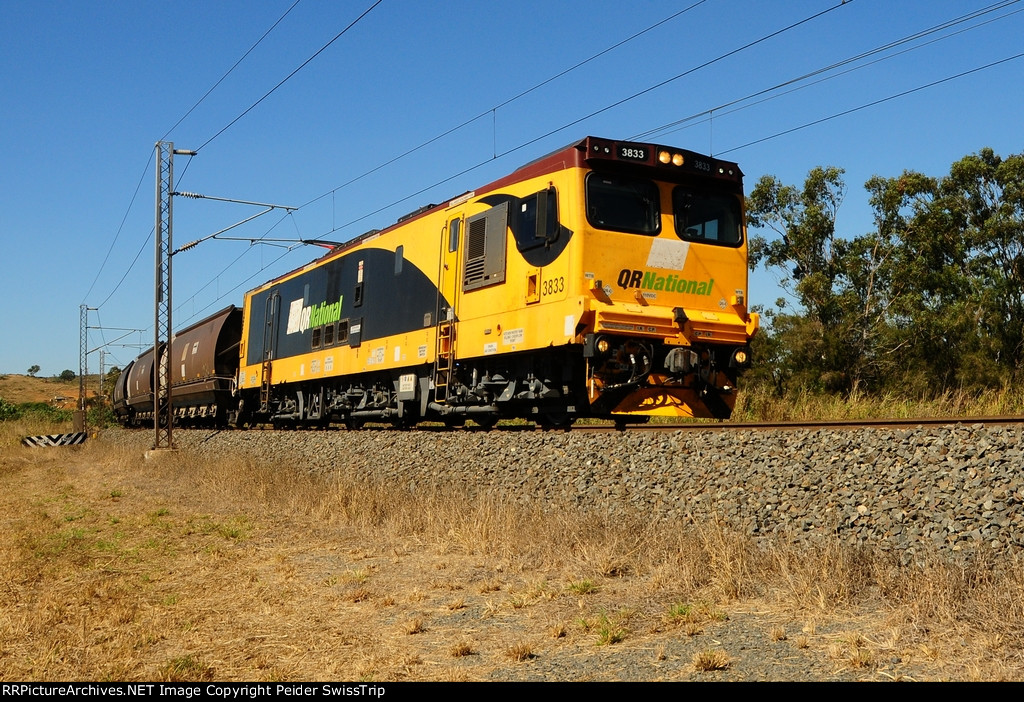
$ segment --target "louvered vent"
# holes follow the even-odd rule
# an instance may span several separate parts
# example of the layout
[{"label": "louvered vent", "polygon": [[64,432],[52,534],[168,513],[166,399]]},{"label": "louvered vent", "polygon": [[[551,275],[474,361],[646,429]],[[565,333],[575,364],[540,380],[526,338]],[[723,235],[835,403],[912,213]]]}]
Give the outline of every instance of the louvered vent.
[{"label": "louvered vent", "polygon": [[466,264],[464,270],[464,288],[479,287],[473,284],[478,283],[484,279],[485,271],[486,237],[486,219],[481,218],[469,223],[466,240]]},{"label": "louvered vent", "polygon": [[467,220],[464,268],[463,290],[468,291],[505,281],[505,260],[508,214],[507,201]]}]

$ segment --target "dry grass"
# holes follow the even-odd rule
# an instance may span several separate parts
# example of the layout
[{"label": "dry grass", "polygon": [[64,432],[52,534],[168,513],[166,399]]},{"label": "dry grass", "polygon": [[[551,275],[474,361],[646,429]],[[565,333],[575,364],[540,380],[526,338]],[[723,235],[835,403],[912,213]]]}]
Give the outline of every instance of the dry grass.
[{"label": "dry grass", "polygon": [[[613,661],[637,657],[636,676],[684,678],[695,670],[718,670],[739,680],[764,678],[765,655],[801,656],[859,679],[1024,679],[1019,652],[1024,648],[1024,564],[977,561],[957,568],[936,558],[905,568],[886,555],[826,543],[815,550],[755,543],[716,524],[655,528],[644,520],[516,506],[501,499],[419,489],[415,495],[337,475],[320,477],[238,456],[208,460],[184,451],[147,462],[138,450],[118,449],[98,440],[78,449],[31,450],[0,442],[0,680],[294,680],[332,678],[382,680],[500,679],[533,658],[558,660],[567,679],[617,679]],[[766,649],[742,654],[729,644],[732,628],[745,627]],[[787,629],[802,632],[785,647]]]},{"label": "dry grass", "polygon": [[449,655],[452,657],[463,657],[476,654],[476,651],[470,642],[465,641],[453,644],[449,650]]},{"label": "dry grass", "polygon": [[423,618],[415,617],[403,623],[402,628],[405,634],[412,635],[422,633],[427,630],[424,623]]},{"label": "dry grass", "polygon": [[[49,402],[55,406],[72,408],[76,406],[79,393],[79,380],[65,381],[52,377],[33,377],[15,374],[0,374],[0,397],[14,404],[29,402]],[[98,394],[98,376],[92,375],[86,377],[85,387],[88,398]],[[60,400],[55,398],[65,398]]]},{"label": "dry grass", "polygon": [[518,643],[505,650],[505,656],[509,659],[516,662],[522,662],[535,657],[531,646],[524,643]]},{"label": "dry grass", "polygon": [[695,670],[699,672],[707,672],[711,671],[724,670],[729,667],[731,661],[729,656],[723,651],[719,649],[706,649],[697,652],[693,657],[692,664]]},{"label": "dry grass", "polygon": [[1000,390],[980,392],[948,391],[936,397],[910,398],[894,394],[874,395],[856,392],[848,396],[811,394],[806,392],[792,392],[783,399],[761,389],[741,389],[733,417],[739,421],[784,421],[834,419],[962,417],[999,416],[1019,416],[1024,413],[1024,391],[1018,387],[1007,387]]}]

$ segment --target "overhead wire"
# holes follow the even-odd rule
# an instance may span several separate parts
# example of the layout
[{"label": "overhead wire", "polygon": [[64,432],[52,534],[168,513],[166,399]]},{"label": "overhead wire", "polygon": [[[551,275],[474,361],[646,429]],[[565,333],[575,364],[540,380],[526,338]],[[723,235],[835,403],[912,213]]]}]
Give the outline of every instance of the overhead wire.
[{"label": "overhead wire", "polygon": [[1023,52],[968,70],[876,100],[818,119],[746,143],[720,152],[719,154],[729,153],[782,136],[847,115],[902,97],[972,74],[1024,57]]},{"label": "overhead wire", "polygon": [[498,109],[503,108],[587,64],[671,21],[705,3],[707,0],[698,1],[674,13],[596,53],[514,95],[468,119],[384,162],[379,164],[326,192],[304,203],[301,207],[311,204],[383,169],[489,115],[494,115]]},{"label": "overhead wire", "polygon": [[264,33],[212,86],[204,94],[201,98],[186,111],[164,135],[160,140],[165,140],[169,134],[183,122],[199,105],[203,103],[206,99],[263,41],[295,8],[302,0],[296,0]]},{"label": "overhead wire", "polygon": [[107,296],[97,307],[101,307],[107,303],[113,296],[124,282],[134,267],[142,253],[149,245],[153,238],[154,230],[151,228],[149,234],[137,252],[131,263],[118,282]]},{"label": "overhead wire", "polygon": [[[652,24],[568,67],[449,129],[386,161],[299,206],[300,209],[340,190],[406,157],[482,118],[524,97],[546,85],[673,20],[708,1],[699,0],[686,7]],[[214,279],[218,278],[239,261],[248,252],[244,252],[216,275]],[[193,294],[193,297],[210,284],[211,280]],[[269,228],[268,233],[279,225],[283,218]],[[412,193],[408,198],[415,197],[418,193]],[[372,216],[374,212],[363,217],[362,219]],[[457,178],[459,173],[447,180]],[[193,299],[191,296],[186,302]]]},{"label": "overhead wire", "polygon": [[[723,59],[762,42],[772,37],[777,36],[783,32],[798,26],[849,3],[850,2],[844,2],[829,8],[812,16],[756,40],[691,69],[649,87],[632,95],[615,102],[585,116],[565,124],[540,136],[520,144],[499,154],[495,152],[493,156],[458,172],[402,198],[351,221],[339,226],[332,226],[331,232],[343,229],[364,219],[368,218],[404,201],[420,195],[429,190],[457,178],[499,158],[506,156],[530,145],[538,141],[577,124],[596,115],[611,109],[642,95],[646,94],[673,81],[683,77]],[[763,141],[774,138],[832,119],[901,97],[973,73],[1019,58],[1023,54],[1019,54],[951,76],[893,95],[874,101],[865,104],[858,107],[843,111],[839,113],[792,128],[742,145],[730,148],[729,152],[744,148]],[[952,20],[937,27],[922,31],[910,36],[857,56],[812,72],[765,90],[712,109],[717,110],[738,103],[780,88],[808,78],[815,75],[820,75],[839,66],[846,65],[851,62],[907,42],[925,35],[953,25],[956,22],[965,21],[962,17],[956,20]],[[299,207],[304,207],[363,177],[384,167],[405,156],[429,144],[474,121],[487,114],[490,114],[492,110],[489,110],[440,135],[420,145],[356,178],[304,204]],[[562,76],[586,62],[586,61],[577,64],[572,67],[561,72],[526,91],[517,95],[502,103],[498,107],[503,106],[522,96],[555,79]],[[226,295],[240,287],[260,273],[263,270],[271,266],[288,254],[291,248],[272,261],[263,266],[259,270],[237,285],[230,291],[224,294]],[[972,18],[979,16],[981,13],[1003,8],[1020,1],[1018,0],[1008,0],[1010,1],[995,4],[964,17]],[[230,123],[224,129],[228,128],[270,94],[270,92],[237,117]],[[605,53],[639,35],[636,34],[631,37],[618,43],[594,56],[590,60]],[[680,123],[685,120],[680,120],[652,130],[644,134],[654,133],[662,129],[673,126]],[[701,3],[699,2],[687,8],[679,13],[658,23],[659,25]],[[208,144],[223,131],[223,129],[205,142],[203,146]],[[240,260],[244,253],[228,265],[228,269]],[[368,9],[372,10],[380,2],[378,2]],[[697,114],[707,114],[710,110]],[[199,290],[196,294],[209,285],[208,284]],[[279,220],[271,230],[281,222]],[[652,27],[643,31],[649,31]],[[842,75],[847,72],[844,72],[837,75]],[[280,82],[274,89],[280,86]],[[225,295],[220,295],[219,299]],[[215,303],[210,303],[208,307]]]},{"label": "overhead wire", "polygon": [[[844,66],[964,23],[985,15],[1019,3],[1022,0],[1004,0],[994,4],[941,23],[823,67],[714,107],[706,109],[688,116],[648,130],[632,136],[630,140],[641,140],[674,132],[672,128],[712,114],[721,114],[724,109],[782,89]],[[851,72],[949,38],[999,20],[1022,11],[1016,10],[999,17],[988,20],[904,50],[878,60],[866,63],[853,69],[835,74],[809,84],[813,85]],[[760,104],[762,100],[751,104]]]},{"label": "overhead wire", "polygon": [[[204,95],[183,114],[165,133],[159,141],[162,141],[190,115],[266,38],[294,9],[302,0],[296,0],[227,71],[208,89]],[[88,298],[102,274],[108,260],[115,247],[138,195],[140,188],[153,161],[154,152],[150,151],[149,157],[113,239],[94,279],[84,297],[83,301]],[[140,250],[118,283],[100,305],[104,304],[114,295],[131,271],[141,254]],[[152,229],[142,249],[144,249],[153,235]]]},{"label": "overhead wire", "polygon": [[246,285],[268,268],[275,265],[296,248],[300,244],[295,244],[286,248],[285,251],[277,257],[270,261],[261,265],[261,267],[242,280],[213,300],[197,310],[195,310],[191,316],[186,318],[186,321],[193,319],[215,305],[221,299],[235,292],[241,287]]},{"label": "overhead wire", "polygon": [[380,4],[384,0],[377,0],[330,40],[281,80],[261,97],[199,146],[196,151],[200,151],[235,124],[247,114],[275,92],[313,60],[350,30]]},{"label": "overhead wire", "polygon": [[[150,151],[150,156],[140,177],[124,215],[97,273],[89,288],[83,297],[82,304],[84,304],[94,288],[100,277],[126,223],[129,214],[133,206],[147,172],[148,172],[153,159],[153,153]],[[121,283],[127,275],[127,271],[125,275],[121,280]],[[104,301],[109,300],[109,295]]]},{"label": "overhead wire", "polygon": [[[854,0],[844,0],[839,3],[781,28],[642,90],[539,136],[522,143],[499,154],[495,153],[490,157],[430,185],[339,226],[334,225],[323,236],[348,227],[484,166],[493,161],[512,154],[561,131],[655,90],[688,75],[821,17],[841,7],[851,4]],[[698,2],[604,50],[528,90],[502,103],[504,105],[559,77],[605,53],[701,4]],[[445,133],[362,175],[299,206],[301,209],[335,192],[339,189],[427,145],[491,112],[488,110]]]},{"label": "overhead wire", "polygon": [[566,129],[658,89],[673,82],[743,51],[828,14],[839,8],[850,4],[855,0],[842,0],[839,4],[835,5],[750,42],[714,58],[617,101],[528,141],[501,155],[507,155],[546,138]]},{"label": "overhead wire", "polygon": [[[828,12],[849,4],[852,0],[847,1],[829,8],[735,49],[666,80],[660,82],[584,116],[574,120],[537,137],[533,138],[503,152],[486,159],[420,189],[413,193],[374,210],[339,226],[335,226],[323,235],[324,236],[357,223],[424,193],[434,188],[475,170],[497,159],[511,154],[590,118],[674,81],[699,69],[705,67],[764,41],[803,24]],[[942,24],[932,30],[925,30],[916,33],[910,38],[919,38],[930,33],[963,21],[973,19],[985,13],[995,11],[1019,2],[1021,0],[1006,0],[996,3],[980,10]],[[855,111],[920,90],[951,80],[960,76],[951,76],[910,91],[862,106],[850,111]],[[826,121],[842,115],[838,114],[819,121]],[[901,40],[890,44],[894,46],[905,42]],[[985,66],[975,70],[981,70],[992,66]],[[730,151],[736,150],[743,147],[733,147]],[[819,70],[808,75],[819,74]],[[781,136],[784,132],[774,136]],[[764,92],[760,91],[754,95]]]},{"label": "overhead wire", "polygon": [[[176,313],[180,311],[186,305],[190,302],[194,302],[200,293],[219,279],[223,275],[245,257],[252,249],[252,243],[250,247],[244,250],[215,276],[209,280],[203,285],[192,293],[192,295],[184,299],[174,311]],[[279,221],[274,224],[264,233],[263,237],[265,237],[282,223],[290,213],[283,216]],[[222,293],[211,303],[205,307],[201,308],[200,312],[224,297],[228,293]],[[193,319],[198,313],[194,313],[185,320]]]},{"label": "overhead wire", "polygon": [[[815,20],[840,8],[851,4],[854,0],[844,0],[841,2],[758,38],[648,87],[522,143],[501,153],[495,153],[493,156],[417,191],[339,226],[335,225],[325,235],[348,227],[403,202],[426,192],[433,188],[473,171],[495,160],[512,154],[553,135],[646,94],[770,39]],[[331,191],[304,204],[301,208],[327,195]]]},{"label": "overhead wire", "polygon": [[[748,102],[753,95],[733,101],[722,106],[702,111],[685,119],[674,122],[671,126],[682,125],[674,129],[657,128],[632,139],[640,139],[656,133],[663,136],[677,132],[690,127],[705,123],[711,119],[713,115],[719,117],[727,116],[814,86],[889,60],[910,52],[950,38],[959,34],[970,31],[1012,15],[1024,12],[1024,9],[1018,9],[1000,17],[991,19],[973,26],[965,28],[951,34],[933,39],[929,41],[848,69],[790,89],[773,95],[768,95],[759,100]],[[729,110],[721,111],[726,107],[746,102]],[[757,95],[765,94],[769,91],[760,91]],[[697,119],[702,116],[706,119]]]},{"label": "overhead wire", "polygon": [[[271,95],[353,27],[384,0],[377,0],[331,39],[251,105],[211,136],[196,149],[197,153],[221,135]],[[296,1],[264,34],[220,80],[169,130],[168,134],[204,100],[234,69],[291,11],[300,0]],[[104,303],[110,299],[133,268],[141,253],[141,249],[116,287],[104,301]],[[186,168],[181,175],[183,177],[188,167],[186,163]],[[153,238],[152,230],[149,239]]]}]

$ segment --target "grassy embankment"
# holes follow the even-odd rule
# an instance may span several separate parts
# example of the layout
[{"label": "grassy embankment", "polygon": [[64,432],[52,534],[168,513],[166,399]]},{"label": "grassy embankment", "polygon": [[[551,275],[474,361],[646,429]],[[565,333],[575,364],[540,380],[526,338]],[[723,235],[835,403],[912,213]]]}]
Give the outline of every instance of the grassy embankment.
[{"label": "grassy embankment", "polygon": [[[339,471],[330,476],[313,476],[287,464],[267,465],[257,457],[236,455],[210,460],[182,452],[147,461],[139,450],[96,439],[79,449],[24,449],[17,444],[23,434],[58,432],[61,428],[25,419],[0,423],[0,591],[0,680],[288,680],[334,678],[373,680],[456,680],[516,676],[534,662],[559,659],[564,680],[614,678],[615,662],[635,658],[640,679],[677,679],[724,666],[724,675],[763,677],[775,657],[781,670],[825,669],[871,679],[1024,679],[1024,564],[1003,560],[954,566],[934,557],[914,567],[900,567],[886,554],[832,543],[811,550],[781,543],[759,544],[712,523],[654,527],[642,519],[612,519],[571,509],[525,509],[500,498],[470,499],[454,490],[410,493],[396,486],[367,484]],[[742,647],[729,639],[736,626],[747,631]]]}]

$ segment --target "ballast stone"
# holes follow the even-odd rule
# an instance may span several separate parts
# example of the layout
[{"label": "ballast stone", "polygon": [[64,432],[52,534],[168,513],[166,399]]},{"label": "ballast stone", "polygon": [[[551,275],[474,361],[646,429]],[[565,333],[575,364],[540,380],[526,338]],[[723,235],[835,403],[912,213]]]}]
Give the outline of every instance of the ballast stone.
[{"label": "ballast stone", "polygon": [[[323,474],[339,470],[358,479],[411,489],[448,489],[525,504],[591,510],[606,515],[658,520],[670,525],[715,519],[751,536],[774,536],[807,543],[837,538],[844,543],[872,545],[910,559],[932,547],[957,558],[972,553],[1019,554],[1024,547],[1024,471],[1020,471],[1024,431],[1021,426],[991,427],[976,424],[897,430],[883,428],[769,431],[743,430],[609,433],[494,431],[432,431],[228,432],[180,431],[175,434],[179,448],[215,458],[235,450]],[[110,430],[103,440],[145,444],[150,434]]]}]

